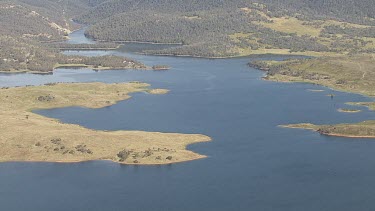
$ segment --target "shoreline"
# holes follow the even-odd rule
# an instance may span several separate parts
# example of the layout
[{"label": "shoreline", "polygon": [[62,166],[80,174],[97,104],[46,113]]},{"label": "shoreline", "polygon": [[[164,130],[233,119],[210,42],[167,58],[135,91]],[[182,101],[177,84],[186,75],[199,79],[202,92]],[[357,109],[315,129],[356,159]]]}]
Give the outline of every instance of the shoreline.
[{"label": "shoreline", "polygon": [[[348,93],[360,95],[367,98],[374,99],[375,99],[375,96],[366,95],[366,94],[353,91],[347,90],[343,88],[333,87],[328,85],[317,83],[313,81],[295,80],[296,81],[288,80],[282,80],[273,78],[269,78],[268,75],[267,71],[259,69],[257,69],[267,73],[266,74],[266,75],[262,77],[262,80],[273,82],[284,83],[299,83],[310,84],[319,86],[327,88],[331,90],[346,93]],[[356,103],[375,103],[374,101],[369,101],[371,102],[353,102]],[[346,103],[350,103],[352,102],[348,102]],[[360,104],[359,106],[361,106]]]},{"label": "shoreline", "polygon": [[21,74],[25,73],[36,74],[50,74],[54,72],[52,71],[45,72],[41,71],[37,71],[23,70],[19,70],[15,71],[0,71],[0,73],[7,74]]},{"label": "shoreline", "polygon": [[336,134],[334,133],[330,134],[320,133],[320,134],[328,136],[339,137],[350,138],[354,138],[369,139],[375,139],[375,136],[360,136],[350,135]]},{"label": "shoreline", "polygon": [[[329,133],[319,132],[319,128],[313,128],[315,127],[319,127],[319,125],[314,125],[309,123],[301,123],[301,126],[287,125],[280,125],[277,127],[293,129],[309,130],[320,134],[321,135],[327,136],[349,138],[368,139],[375,139],[375,134],[374,136],[356,135],[348,135],[336,133]],[[305,124],[306,127],[303,126],[303,124]]]},{"label": "shoreline", "polygon": [[92,65],[78,64],[60,64],[62,65],[57,65],[54,69],[68,68],[85,69],[92,69],[93,71],[108,70],[132,70],[130,69],[139,70],[153,70],[152,68],[147,66],[145,68],[141,68],[123,67],[105,67],[99,66],[101,67],[96,67]]},{"label": "shoreline", "polygon": [[[258,54],[238,55],[232,56],[209,57],[205,56],[184,55],[166,54],[159,54],[145,53],[139,52],[136,54],[151,56],[157,56],[176,57],[183,57],[190,58],[209,59],[227,59],[246,58],[258,57],[271,56],[305,56],[307,55],[299,54],[274,54],[270,53]],[[257,67],[256,69],[258,69]]]},{"label": "shoreline", "polygon": [[116,47],[110,48],[59,48],[60,51],[105,51],[116,50],[120,48],[120,46]]},{"label": "shoreline", "polygon": [[144,41],[125,41],[127,40],[123,41],[115,41],[101,40],[95,39],[85,36],[87,38],[93,41],[98,42],[106,42],[121,43],[119,44],[124,43],[134,43],[145,44],[162,45],[178,45],[183,46],[183,43],[164,43],[160,42]]},{"label": "shoreline", "polygon": [[[22,70],[12,71],[0,71],[0,73],[10,74],[15,73],[20,73],[43,74],[49,74],[53,73],[55,69],[62,68],[76,67],[77,68],[89,68],[95,71],[96,70],[126,70],[130,69],[143,70],[168,70],[172,69],[170,67],[165,69],[152,69],[152,67],[140,68],[120,68],[102,67],[96,68],[91,65],[77,64],[65,64],[63,65],[58,65],[52,70],[47,72],[39,71]],[[187,58],[208,59],[226,59],[247,58],[267,56],[303,56],[305,55],[295,54],[253,54],[245,56],[238,56],[216,57],[206,57],[202,56],[184,55],[162,54],[156,54],[138,53],[134,53],[136,54],[148,56],[159,56]],[[86,49],[84,50],[73,49],[69,50],[61,50],[64,51],[90,51],[95,49]],[[267,79],[265,75],[262,79],[271,81],[280,82],[275,80]],[[265,72],[268,70],[263,70],[259,68],[254,68]],[[309,82],[300,81],[303,83],[307,83]],[[295,83],[294,81],[290,81],[291,83]],[[117,50],[118,48],[114,49],[111,50]],[[286,82],[288,81],[284,81],[282,82]],[[102,50],[105,51],[107,50]]]},{"label": "shoreline", "polygon": [[138,163],[128,163],[116,161],[109,159],[84,160],[68,161],[59,160],[57,161],[31,161],[23,160],[5,161],[0,161],[0,165],[2,163],[37,163],[64,164],[70,164],[85,163],[90,162],[107,161],[115,164],[133,166],[162,166],[167,165],[176,164],[194,161],[208,158],[209,157],[205,155],[201,155],[201,157],[197,158],[193,158],[189,160],[177,161],[173,161],[161,163],[144,163],[146,164]]},{"label": "shoreline", "polygon": [[59,64],[54,67],[52,71],[33,71],[27,70],[7,71],[0,71],[0,73],[7,74],[26,74],[24,73],[37,74],[44,75],[53,74],[53,72],[57,69],[69,68],[76,69],[90,69],[94,71],[107,70],[146,70],[144,71],[155,70],[151,68],[153,67],[138,68],[124,67],[119,68],[121,67],[114,68],[112,67],[94,67],[93,65],[77,64],[65,64],[61,65]]}]

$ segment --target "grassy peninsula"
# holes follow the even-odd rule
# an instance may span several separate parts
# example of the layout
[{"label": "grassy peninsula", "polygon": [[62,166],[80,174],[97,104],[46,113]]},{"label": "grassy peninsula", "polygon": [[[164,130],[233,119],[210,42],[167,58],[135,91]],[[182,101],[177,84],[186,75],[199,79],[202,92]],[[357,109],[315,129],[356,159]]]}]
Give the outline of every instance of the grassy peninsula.
[{"label": "grassy peninsula", "polygon": [[[268,72],[264,78],[268,80],[284,82],[301,82],[312,83],[330,87],[334,89],[349,92],[356,93],[371,97],[375,97],[375,59],[374,54],[357,55],[334,57],[330,57],[306,59],[295,59],[284,61],[259,61],[251,62],[250,66],[258,68]],[[367,121],[362,123],[352,124],[324,125],[301,124],[287,125],[284,127],[311,129],[325,135],[352,137],[375,138],[375,121]],[[356,102],[347,104],[367,106],[371,109],[375,109],[375,102]],[[349,113],[360,112],[360,110],[350,109],[339,109],[339,112],[345,112]]]},{"label": "grassy peninsula", "polygon": [[152,91],[146,83],[132,82],[134,83],[105,84],[101,83],[62,83],[39,86],[32,86],[0,89],[0,104],[2,108],[0,112],[0,129],[1,133],[0,140],[0,162],[17,161],[56,162],[76,162],[92,160],[110,160],[116,162],[130,164],[163,164],[187,161],[197,159],[204,158],[205,156],[186,150],[186,146],[194,143],[210,141],[209,137],[196,134],[180,134],[134,131],[98,131],[71,124],[64,124],[56,120],[35,114],[31,110],[76,106],[91,108],[100,108],[114,104],[118,101],[130,98],[129,94],[136,92],[148,92],[152,94],[163,94],[169,90],[157,89]]},{"label": "grassy peninsula", "polygon": [[303,82],[317,84],[333,88],[337,90],[362,94],[367,96],[374,97],[375,95],[375,54],[361,54],[359,55],[352,55],[333,57],[323,57],[308,59],[292,59],[284,61],[254,61],[248,65],[267,71],[266,80],[285,82]]}]

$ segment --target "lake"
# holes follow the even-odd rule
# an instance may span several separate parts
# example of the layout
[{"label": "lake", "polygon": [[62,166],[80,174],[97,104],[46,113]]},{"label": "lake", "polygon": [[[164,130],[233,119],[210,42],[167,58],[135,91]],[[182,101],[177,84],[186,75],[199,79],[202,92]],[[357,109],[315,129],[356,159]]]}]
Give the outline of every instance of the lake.
[{"label": "lake", "polygon": [[[346,211],[375,209],[375,182],[375,140],[332,137],[323,136],[311,131],[280,128],[280,124],[308,122],[318,124],[329,124],[362,121],[375,118],[375,113],[363,108],[361,113],[340,113],[337,108],[359,108],[344,104],[353,101],[368,101],[368,98],[358,95],[334,91],[327,88],[310,84],[292,83],[279,83],[262,80],[263,72],[248,67],[247,63],[253,59],[286,59],[286,56],[265,56],[256,58],[208,59],[138,55],[132,50],[136,44],[127,44],[116,51],[69,51],[64,53],[84,55],[121,55],[136,59],[148,65],[163,64],[173,67],[167,71],[118,70],[97,72],[87,69],[59,69],[50,75],[14,74],[10,75],[0,74],[0,86],[13,86],[36,85],[51,82],[90,82],[97,81],[109,83],[117,82],[138,81],[150,83],[153,87],[171,89],[167,95],[133,94],[131,99],[112,106],[99,109],[90,109],[75,107],[34,111],[40,114],[58,119],[66,123],[78,124],[88,128],[104,130],[136,130],[185,133],[200,133],[212,137],[212,142],[192,145],[188,148],[209,158],[190,162],[160,166],[140,166],[122,165],[106,161],[95,161],[73,164],[8,162],[0,164],[0,210],[8,211],[19,210],[39,211],[62,210],[187,210],[251,210],[262,211],[273,210],[298,211],[335,210]],[[81,29],[73,33],[70,42],[75,43],[93,42],[84,37]],[[334,99],[328,98],[326,94],[335,94]],[[309,89],[320,89],[324,92],[313,92]]]}]

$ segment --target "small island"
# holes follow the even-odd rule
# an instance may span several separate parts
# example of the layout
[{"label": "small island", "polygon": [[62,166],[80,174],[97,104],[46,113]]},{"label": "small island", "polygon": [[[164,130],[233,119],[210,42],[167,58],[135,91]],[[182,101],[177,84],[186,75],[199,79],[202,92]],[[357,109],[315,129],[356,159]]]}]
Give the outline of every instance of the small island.
[{"label": "small island", "polygon": [[328,125],[316,125],[308,123],[293,124],[287,125],[281,125],[281,127],[288,128],[304,129],[311,130],[315,131],[323,135],[332,136],[344,137],[355,138],[375,138],[375,121],[373,120],[368,120],[370,121],[366,121],[359,123],[346,124]]},{"label": "small island", "polygon": [[338,112],[349,113],[358,113],[362,111],[358,109],[350,109],[340,108],[339,107]]},{"label": "small island", "polygon": [[151,89],[147,91],[148,93],[156,95],[165,94],[166,94],[170,91],[166,89]]},{"label": "small island", "polygon": [[151,69],[143,64],[134,60],[127,58],[118,56],[114,56],[110,55],[111,56],[104,56],[88,57],[80,56],[62,57],[54,67],[55,68],[69,67],[84,68],[90,68],[94,70],[109,70],[132,69]]},{"label": "small island", "polygon": [[307,91],[312,92],[323,92],[326,90],[316,89],[307,89]]},{"label": "small island", "polygon": [[171,68],[169,66],[165,65],[155,65],[151,68],[154,70],[168,70]]},{"label": "small island", "polygon": [[188,161],[206,157],[186,149],[187,145],[195,143],[211,141],[208,136],[197,134],[186,134],[132,131],[101,131],[88,129],[78,125],[62,123],[55,119],[45,117],[31,112],[37,109],[47,109],[74,106],[79,106],[89,108],[100,108],[112,105],[119,101],[129,99],[129,94],[136,92],[147,92],[153,94],[162,94],[168,91],[163,89],[150,89],[149,84],[138,82],[111,84],[97,83],[53,83],[42,86],[32,86],[0,89],[0,104],[2,108],[0,112],[0,129],[1,133],[0,140],[0,162],[19,161],[46,162],[79,162],[93,160],[108,160],[119,163],[140,165],[151,164],[165,164]]}]

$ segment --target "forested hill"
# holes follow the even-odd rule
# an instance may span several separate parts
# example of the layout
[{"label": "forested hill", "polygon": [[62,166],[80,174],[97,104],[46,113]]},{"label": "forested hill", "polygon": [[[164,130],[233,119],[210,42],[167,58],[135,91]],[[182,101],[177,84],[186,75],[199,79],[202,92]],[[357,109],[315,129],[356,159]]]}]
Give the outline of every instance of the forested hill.
[{"label": "forested hill", "polygon": [[[142,64],[127,59],[131,63],[123,63],[124,58],[112,57],[98,58],[92,59],[74,56],[67,56],[60,54],[56,45],[48,45],[45,43],[64,40],[70,32],[79,27],[70,20],[83,12],[104,2],[103,0],[0,0],[0,71],[26,71],[49,72],[59,65],[72,64],[86,64],[92,66],[128,67],[132,66],[143,67]],[[91,46],[83,46],[87,48]]]},{"label": "forested hill", "polygon": [[213,57],[218,56],[234,56],[263,53],[308,52],[317,52],[321,54],[364,52],[372,52],[374,48],[373,44],[375,35],[375,1],[371,0],[235,0],[228,1],[217,0],[109,0],[98,4],[82,15],[75,18],[76,21],[92,25],[87,31],[86,35],[99,40],[118,41],[146,41],[164,43],[182,43],[186,46],[152,53],[173,54],[180,55],[184,54]]},{"label": "forested hill", "polygon": [[103,0],[44,0],[0,0],[0,36],[8,35],[26,37],[30,37],[36,40],[49,41],[56,39],[61,39],[68,33],[75,28],[73,23],[71,21],[72,18],[79,15],[84,11],[89,9],[103,2]]},{"label": "forested hill", "polygon": [[179,12],[184,12],[207,11],[218,9],[223,11],[228,10],[232,10],[238,8],[259,6],[257,8],[263,8],[265,12],[266,10],[275,16],[296,15],[303,16],[306,18],[333,18],[345,20],[349,20],[353,22],[367,22],[367,18],[375,18],[375,2],[371,0],[360,0],[356,1],[352,0],[229,0],[231,1],[223,0],[107,0],[93,9],[89,12],[77,19],[82,22],[93,23],[103,20],[105,18],[122,13],[136,10],[145,11],[152,10],[160,12],[166,12],[170,13]]},{"label": "forested hill", "polygon": [[[50,71],[57,62],[62,60],[55,45],[48,45],[44,44],[65,39],[66,35],[78,27],[71,20],[90,25],[85,35],[98,40],[113,41],[144,41],[162,43],[182,43],[184,46],[160,50],[147,51],[144,53],[176,55],[187,55],[211,57],[241,56],[255,54],[302,54],[315,56],[375,53],[375,0],[224,0],[40,0],[0,0],[0,70],[26,70]],[[88,49],[92,46],[83,46]]]}]

